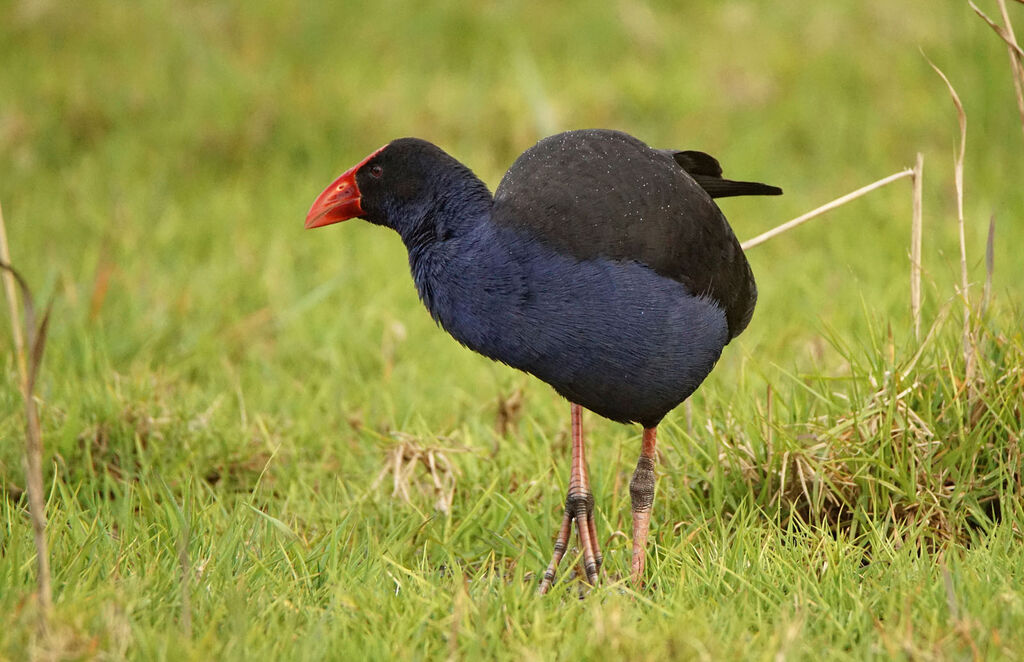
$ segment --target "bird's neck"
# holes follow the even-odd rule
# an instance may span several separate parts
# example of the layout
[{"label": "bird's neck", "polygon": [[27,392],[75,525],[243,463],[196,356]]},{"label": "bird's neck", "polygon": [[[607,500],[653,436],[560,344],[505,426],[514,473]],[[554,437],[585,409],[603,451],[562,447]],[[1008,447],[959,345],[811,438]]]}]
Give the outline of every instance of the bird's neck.
[{"label": "bird's neck", "polygon": [[479,223],[489,219],[494,198],[486,185],[467,168],[456,162],[456,167],[446,172],[433,183],[437,193],[401,210],[401,221],[393,226],[405,244],[412,260],[437,248],[443,248],[445,243],[466,233]]},{"label": "bird's neck", "polygon": [[408,251],[411,270],[420,297],[434,318],[438,318],[445,294],[446,284],[454,275],[455,264],[464,260],[467,251],[473,252],[474,237],[482,227],[489,224],[494,198],[484,183],[467,169],[460,176],[419,212],[419,216],[398,230]]}]

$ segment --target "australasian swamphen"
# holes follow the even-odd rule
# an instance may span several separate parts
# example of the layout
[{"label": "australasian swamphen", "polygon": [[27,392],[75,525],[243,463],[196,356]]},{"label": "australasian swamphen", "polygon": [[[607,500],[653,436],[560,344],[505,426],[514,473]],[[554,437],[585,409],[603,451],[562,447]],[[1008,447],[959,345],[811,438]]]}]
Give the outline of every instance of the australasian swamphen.
[{"label": "australasian swamphen", "polygon": [[725,180],[717,160],[703,152],[653,149],[623,132],[582,129],[547,137],[521,155],[506,173],[495,194],[469,169],[437,146],[417,138],[401,138],[383,146],[336,179],[313,203],[304,226],[311,229],[356,217],[397,230],[406,246],[416,290],[432,317],[459,342],[483,355],[532,374],[549,383],[571,402],[572,463],[564,516],[540,590],[545,593],[553,581],[575,520],[589,582],[595,583],[603,560],[597,538],[581,428],[581,406],[617,422],[638,422],[644,427],[641,453],[630,484],[633,524],[631,575],[636,584],[641,580],[654,491],[656,426],[668,412],[689,397],[711,371],[725,345],[748,325],[756,302],[756,285],[741,246],[713,198],[740,195],[778,195],[781,189],[763,184]]}]

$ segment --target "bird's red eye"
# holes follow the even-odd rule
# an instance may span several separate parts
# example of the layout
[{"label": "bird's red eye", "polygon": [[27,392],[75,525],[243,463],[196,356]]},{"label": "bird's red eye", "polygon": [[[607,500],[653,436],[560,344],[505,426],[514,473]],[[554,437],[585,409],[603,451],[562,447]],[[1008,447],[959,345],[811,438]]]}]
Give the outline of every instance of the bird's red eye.
[{"label": "bird's red eye", "polygon": [[380,178],[383,173],[383,169],[381,165],[377,164],[371,166],[370,171],[371,176],[375,178]]}]

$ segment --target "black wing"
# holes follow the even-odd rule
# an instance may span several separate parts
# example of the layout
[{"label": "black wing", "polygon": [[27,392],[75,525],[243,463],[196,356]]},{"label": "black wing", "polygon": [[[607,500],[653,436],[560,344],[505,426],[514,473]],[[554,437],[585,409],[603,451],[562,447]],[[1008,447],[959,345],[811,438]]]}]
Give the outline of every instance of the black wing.
[{"label": "black wing", "polygon": [[642,262],[660,274],[683,283],[694,295],[705,295],[716,301],[725,312],[731,340],[748,325],[758,295],[751,270],[739,243],[712,196],[782,192],[766,185],[723,180],[717,160],[700,152],[676,152],[655,150],[627,134],[606,130],[585,130],[564,133],[546,138],[520,156],[505,175],[495,194],[493,221],[525,230],[579,259],[606,258]]}]

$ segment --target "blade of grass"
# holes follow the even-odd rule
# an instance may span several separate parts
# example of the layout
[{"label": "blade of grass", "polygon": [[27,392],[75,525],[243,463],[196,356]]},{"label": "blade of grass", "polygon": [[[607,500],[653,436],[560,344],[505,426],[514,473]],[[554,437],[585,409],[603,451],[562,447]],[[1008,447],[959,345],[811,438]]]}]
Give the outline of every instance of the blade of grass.
[{"label": "blade of grass", "polygon": [[994,243],[995,221],[995,215],[993,214],[990,219],[986,244],[986,278],[983,291],[983,297],[981,311],[983,315],[986,311],[990,302],[992,287],[992,283],[994,271]]},{"label": "blade of grass", "polygon": [[301,537],[290,527],[281,520],[248,503],[246,505],[250,510],[258,515],[275,528],[291,540],[302,542]]}]

